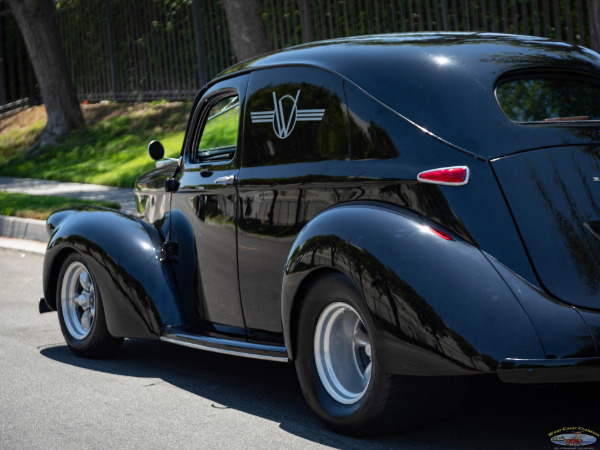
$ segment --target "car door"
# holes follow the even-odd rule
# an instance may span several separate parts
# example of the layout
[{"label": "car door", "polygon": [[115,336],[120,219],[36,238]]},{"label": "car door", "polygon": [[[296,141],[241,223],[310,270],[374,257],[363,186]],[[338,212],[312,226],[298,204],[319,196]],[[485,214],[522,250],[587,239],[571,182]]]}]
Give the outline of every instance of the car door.
[{"label": "car door", "polygon": [[341,200],[339,188],[340,181],[356,175],[349,160],[348,130],[349,126],[342,79],[336,75],[312,67],[284,67],[252,72],[250,76],[245,113],[244,148],[238,182],[239,201],[238,244],[239,278],[244,315],[250,339],[275,341],[282,340],[281,310],[281,283],[286,260],[296,236],[303,227],[320,212]]},{"label": "car door", "polygon": [[177,254],[173,259],[173,266],[181,295],[186,325],[194,329],[232,334],[246,334],[239,293],[237,267],[236,232],[237,199],[236,182],[239,169],[239,157],[238,138],[241,134],[240,106],[243,102],[248,76],[240,76],[214,85],[206,91],[195,110],[186,136],[182,166],[177,176],[179,187],[172,196],[170,240],[178,244]]}]

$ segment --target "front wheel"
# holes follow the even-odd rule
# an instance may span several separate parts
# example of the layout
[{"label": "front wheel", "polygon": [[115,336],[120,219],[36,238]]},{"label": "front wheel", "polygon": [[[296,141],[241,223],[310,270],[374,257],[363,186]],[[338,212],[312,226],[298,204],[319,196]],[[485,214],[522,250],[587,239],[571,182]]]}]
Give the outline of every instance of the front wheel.
[{"label": "front wheel", "polygon": [[[303,296],[296,336],[297,348],[296,369],[301,388],[308,405],[324,424],[335,431],[349,435],[364,436],[396,429],[410,428],[430,421],[439,416],[441,393],[456,383],[456,379],[416,377],[387,374],[381,366],[374,336],[374,326],[369,313],[360,294],[348,278],[340,274],[327,274],[315,280]],[[465,392],[462,387],[456,392]],[[459,381],[457,387],[465,384]]]},{"label": "front wheel", "polygon": [[99,357],[111,355],[119,349],[123,339],[111,336],[107,328],[101,296],[96,282],[89,269],[80,255],[73,253],[62,264],[57,285],[57,309],[62,333],[69,347],[78,355],[88,357]]}]

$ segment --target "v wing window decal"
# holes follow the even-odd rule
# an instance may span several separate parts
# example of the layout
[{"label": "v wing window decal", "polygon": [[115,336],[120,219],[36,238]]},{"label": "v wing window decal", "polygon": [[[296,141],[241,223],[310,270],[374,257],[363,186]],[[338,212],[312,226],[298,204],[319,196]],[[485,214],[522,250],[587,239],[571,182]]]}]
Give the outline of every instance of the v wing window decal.
[{"label": "v wing window decal", "polygon": [[[326,109],[308,109],[298,110],[297,103],[301,90],[298,90],[295,97],[291,95],[285,95],[278,99],[275,92],[272,93],[274,106],[274,111],[265,111],[251,112],[251,117],[252,123],[272,123],[274,131],[277,137],[281,139],[286,139],[292,132],[297,121],[321,121]],[[291,108],[289,105],[291,101]]]}]

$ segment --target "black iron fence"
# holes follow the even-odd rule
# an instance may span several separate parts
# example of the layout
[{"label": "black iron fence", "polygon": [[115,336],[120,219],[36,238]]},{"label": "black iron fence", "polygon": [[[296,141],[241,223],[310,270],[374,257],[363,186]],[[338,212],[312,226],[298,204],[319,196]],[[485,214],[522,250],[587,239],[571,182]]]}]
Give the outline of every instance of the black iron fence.
[{"label": "black iron fence", "polygon": [[[229,32],[220,0],[62,0],[57,2],[57,20],[74,81],[81,101],[114,100],[183,99],[192,98],[204,82],[236,61],[229,44]],[[589,46],[588,19],[588,1],[573,0],[261,0],[262,18],[274,49],[311,41],[346,36],[377,33],[423,31],[483,31],[538,35]],[[11,51],[12,62],[0,64],[0,104],[8,103],[20,96],[31,97],[32,73],[27,62],[23,62],[23,45],[0,0],[0,52]],[[4,53],[0,53],[0,61],[7,61]]]},{"label": "black iron fence", "polygon": [[220,2],[188,0],[138,0],[134,2],[127,0],[68,0],[57,3],[57,16],[60,31],[80,98],[88,100],[110,99],[123,100],[144,100],[160,98],[183,99],[192,97],[207,78],[232,63],[224,14]]},{"label": "black iron fence", "polygon": [[37,94],[35,76],[22,38],[10,11],[6,9],[4,2],[0,0],[0,113],[36,102]]},{"label": "black iron fence", "polygon": [[[542,36],[584,45],[589,43],[587,9],[587,3],[595,0],[409,0],[299,0],[292,2],[272,0],[262,5],[271,4],[264,10],[273,12],[271,39],[282,35],[286,38],[274,41],[277,47],[283,47],[290,44],[337,37],[377,33],[435,31],[482,31]],[[292,3],[296,5],[293,16],[285,6]],[[300,18],[300,26],[296,27],[295,15]]]}]

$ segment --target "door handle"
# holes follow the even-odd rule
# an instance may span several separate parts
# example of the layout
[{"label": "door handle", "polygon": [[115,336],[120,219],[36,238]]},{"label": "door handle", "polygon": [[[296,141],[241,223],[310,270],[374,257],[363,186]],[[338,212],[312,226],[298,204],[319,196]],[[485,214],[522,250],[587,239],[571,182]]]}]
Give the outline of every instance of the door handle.
[{"label": "door handle", "polygon": [[235,175],[232,174],[232,175],[225,176],[217,178],[214,180],[214,184],[233,184],[235,179]]}]

